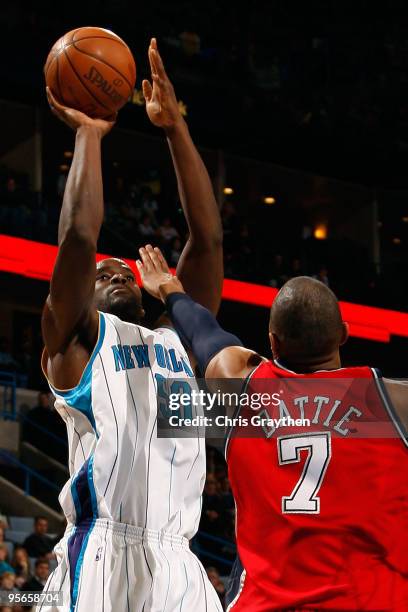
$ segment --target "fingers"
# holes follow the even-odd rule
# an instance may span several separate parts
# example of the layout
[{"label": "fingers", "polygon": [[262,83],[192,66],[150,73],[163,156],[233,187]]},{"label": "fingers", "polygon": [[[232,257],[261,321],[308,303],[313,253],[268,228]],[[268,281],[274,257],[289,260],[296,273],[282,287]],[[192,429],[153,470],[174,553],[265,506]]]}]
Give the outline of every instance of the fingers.
[{"label": "fingers", "polygon": [[51,110],[55,110],[59,112],[64,112],[66,109],[66,107],[60,104],[56,99],[52,93],[49,87],[46,87],[46,93],[49,104],[51,108]]},{"label": "fingers", "polygon": [[157,49],[156,49],[152,47],[151,46],[150,51],[152,57],[152,61],[155,68],[155,72],[161,79],[165,79],[167,77],[163,62],[159,53]]},{"label": "fingers", "polygon": [[139,272],[140,276],[143,282],[144,270],[143,265],[141,260],[136,260],[135,262]]},{"label": "fingers", "polygon": [[[152,245],[146,245],[146,250],[148,253],[155,270],[160,271],[166,271],[168,270],[163,270],[163,266],[162,261],[164,261],[163,255],[161,259],[160,259],[156,249],[153,248]],[[167,268],[167,264],[165,264],[166,269]]]},{"label": "fingers", "polygon": [[155,246],[154,251],[156,254],[162,268],[164,272],[170,272],[167,262],[164,257],[161,251],[157,246],[156,248]]},{"label": "fingers", "polygon": [[148,54],[151,72],[152,79],[159,76],[158,75],[158,71],[157,69],[156,58],[154,53],[154,49],[150,46],[149,45]]},{"label": "fingers", "polygon": [[149,254],[146,248],[143,247],[139,249],[139,253],[142,263],[142,265],[141,270],[145,273],[149,272],[153,270],[153,265]]},{"label": "fingers", "polygon": [[143,80],[142,85],[143,94],[146,101],[146,102],[150,102],[152,95],[153,91],[152,86],[148,80]]},{"label": "fingers", "polygon": [[142,262],[142,266],[138,268],[145,273],[155,271],[168,273],[169,269],[166,261],[161,252],[159,248],[154,248],[150,245],[146,245],[146,247],[139,248],[139,252]]},{"label": "fingers", "polygon": [[157,74],[159,78],[163,79],[167,78],[166,72],[164,66],[162,59],[158,50],[156,38],[152,38],[149,47],[149,53],[148,51],[150,64],[153,78],[153,74]]}]

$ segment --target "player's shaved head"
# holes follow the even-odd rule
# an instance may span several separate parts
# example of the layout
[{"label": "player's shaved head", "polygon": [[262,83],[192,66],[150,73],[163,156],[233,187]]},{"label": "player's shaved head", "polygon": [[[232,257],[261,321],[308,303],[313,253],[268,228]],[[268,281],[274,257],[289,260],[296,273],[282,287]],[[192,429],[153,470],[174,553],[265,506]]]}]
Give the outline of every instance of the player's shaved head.
[{"label": "player's shaved head", "polygon": [[96,270],[99,270],[101,267],[106,265],[112,262],[120,263],[122,266],[127,268],[131,270],[130,266],[124,261],[122,259],[113,257],[111,258],[106,258],[97,262],[96,266]]},{"label": "player's shaved head", "polygon": [[337,298],[329,288],[319,281],[308,277],[297,277],[288,281],[281,289],[272,305],[270,319],[270,332],[278,339],[280,356],[290,361],[301,362],[316,362],[338,350],[339,346],[344,342],[347,335],[344,328]]}]

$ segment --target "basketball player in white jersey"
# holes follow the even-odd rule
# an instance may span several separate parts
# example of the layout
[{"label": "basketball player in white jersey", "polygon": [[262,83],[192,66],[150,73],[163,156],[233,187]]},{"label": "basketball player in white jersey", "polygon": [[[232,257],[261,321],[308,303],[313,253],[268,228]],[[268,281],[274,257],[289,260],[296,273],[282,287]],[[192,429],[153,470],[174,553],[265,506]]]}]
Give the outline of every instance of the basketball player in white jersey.
[{"label": "basketball player in white jersey", "polygon": [[[63,591],[64,607],[42,604],[37,609],[42,611],[61,610],[73,612],[172,612],[176,610],[201,612],[221,610],[220,603],[198,559],[190,552],[189,541],[197,530],[201,508],[201,495],[206,475],[204,439],[157,439],[157,404],[166,400],[163,395],[164,382],[183,377],[186,385],[194,386],[193,368],[177,334],[166,326],[151,331],[139,324],[144,315],[140,291],[131,269],[120,259],[106,259],[98,264],[95,277],[95,259],[98,237],[103,219],[103,196],[101,166],[101,140],[112,128],[113,122],[91,119],[79,112],[63,107],[47,92],[54,113],[76,131],[75,153],[67,183],[59,223],[59,250],[43,315],[42,328],[45,345],[43,367],[56,399],[55,405],[68,427],[70,478],[60,494],[60,502],[68,522],[66,534],[56,548],[58,566],[48,580],[45,591]],[[178,180],[180,197],[191,233],[176,272],[195,299],[215,311],[219,306],[222,282],[222,232],[219,214],[206,169],[192,142],[153,38],[149,50],[153,85],[144,80],[143,87],[148,115],[152,123],[165,129]]]}]

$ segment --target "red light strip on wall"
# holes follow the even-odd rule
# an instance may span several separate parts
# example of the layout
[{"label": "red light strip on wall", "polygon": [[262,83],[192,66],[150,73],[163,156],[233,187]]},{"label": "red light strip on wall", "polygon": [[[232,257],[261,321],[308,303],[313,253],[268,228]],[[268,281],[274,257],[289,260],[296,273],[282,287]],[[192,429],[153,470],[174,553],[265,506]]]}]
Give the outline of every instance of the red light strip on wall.
[{"label": "red light strip on wall", "polygon": [[[57,247],[55,246],[0,234],[0,271],[12,273],[49,282],[57,253]],[[408,337],[408,313],[372,307],[344,302],[340,302],[343,319],[350,324],[350,334],[355,337],[389,343],[391,335]],[[277,293],[276,289],[265,286],[233,280],[225,279],[223,289],[223,298],[225,299],[269,308]],[[138,276],[135,265],[134,260],[125,260],[131,267]],[[106,257],[108,255],[97,254],[97,261]]]}]

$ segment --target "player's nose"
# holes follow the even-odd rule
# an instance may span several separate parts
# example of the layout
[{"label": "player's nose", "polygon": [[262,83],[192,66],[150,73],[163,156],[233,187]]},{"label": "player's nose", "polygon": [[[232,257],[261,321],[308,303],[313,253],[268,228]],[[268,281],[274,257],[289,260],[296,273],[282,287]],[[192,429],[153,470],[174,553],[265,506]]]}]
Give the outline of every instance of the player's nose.
[{"label": "player's nose", "polygon": [[126,276],[120,273],[116,273],[118,274],[114,274],[111,278],[111,283],[114,284],[126,284],[127,281]]}]

